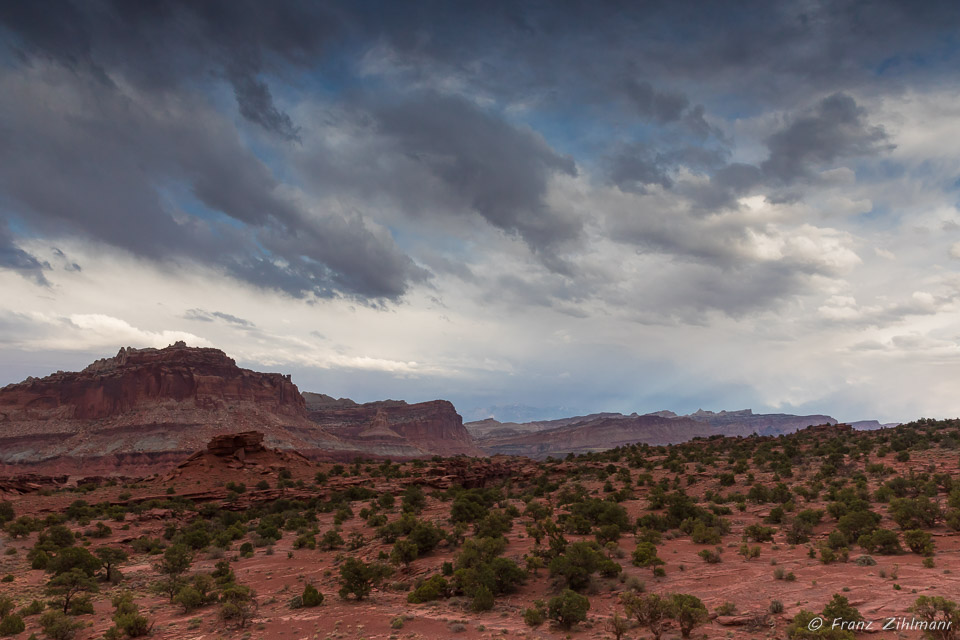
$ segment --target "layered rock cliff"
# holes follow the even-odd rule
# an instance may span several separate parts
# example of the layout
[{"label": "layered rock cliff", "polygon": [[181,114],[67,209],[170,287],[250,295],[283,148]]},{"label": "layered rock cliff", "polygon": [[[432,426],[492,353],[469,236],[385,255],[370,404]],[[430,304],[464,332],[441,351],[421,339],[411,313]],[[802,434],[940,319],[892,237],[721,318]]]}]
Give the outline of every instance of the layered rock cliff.
[{"label": "layered rock cliff", "polygon": [[350,448],[347,444],[324,432],[307,418],[304,399],[289,376],[276,373],[261,373],[241,368],[219,349],[191,348],[180,342],[163,349],[122,348],[115,357],[98,360],[80,372],[58,372],[40,379],[32,378],[0,389],[0,464],[34,464],[55,460],[68,467],[88,465],[98,468],[122,463],[125,459],[153,468],[148,459],[156,458],[164,464],[187,456],[218,434],[257,429],[265,433],[268,444],[286,448]]},{"label": "layered rock cliff", "polygon": [[305,402],[288,375],[255,372],[237,367],[235,361],[219,350],[210,348],[191,348],[180,342],[163,349],[121,349],[115,357],[98,360],[80,372],[58,372],[40,379],[32,378],[0,389],[0,422],[23,425],[45,421],[47,428],[59,426],[65,430],[69,420],[103,420],[143,410],[152,411],[160,405],[183,408],[215,411],[247,405],[281,416],[305,417]]},{"label": "layered rock cliff", "polygon": [[463,425],[462,419],[450,402],[441,400],[412,404],[392,400],[360,404],[344,399],[337,400],[318,394],[306,394],[308,418],[328,432],[345,441],[353,443],[362,450],[379,455],[413,457],[427,455],[483,455]]},{"label": "layered rock cliff", "polygon": [[122,471],[127,474],[150,473],[178,463],[219,435],[255,430],[263,433],[265,447],[297,450],[314,458],[349,459],[361,455],[416,457],[430,455],[479,454],[452,405],[444,400],[417,404],[389,401],[361,405],[345,399],[337,400],[321,394],[310,394],[311,408],[289,375],[258,372],[241,368],[220,349],[191,348],[180,342],[163,349],[122,348],[114,357],[99,360],[79,372],[58,372],[40,379],[32,378],[0,389],[0,472],[15,472],[24,466],[59,473]]}]

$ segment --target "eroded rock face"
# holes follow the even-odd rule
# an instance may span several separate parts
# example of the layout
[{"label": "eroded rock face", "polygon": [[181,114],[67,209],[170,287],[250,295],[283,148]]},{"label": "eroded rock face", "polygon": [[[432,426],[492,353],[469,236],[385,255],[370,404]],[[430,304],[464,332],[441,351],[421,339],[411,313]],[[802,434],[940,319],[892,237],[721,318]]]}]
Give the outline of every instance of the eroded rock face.
[{"label": "eroded rock face", "polygon": [[7,423],[55,419],[100,420],[152,406],[159,401],[186,403],[200,409],[225,409],[240,403],[253,403],[278,415],[305,416],[305,402],[288,375],[255,372],[237,367],[236,362],[219,349],[187,347],[182,341],[163,349],[144,349],[122,348],[115,357],[98,360],[80,372],[61,372],[39,379],[32,379],[0,389],[0,422]]},{"label": "eroded rock face", "polygon": [[0,389],[0,467],[29,465],[84,474],[84,460],[94,464],[98,473],[115,462],[123,464],[125,473],[140,463],[155,466],[145,454],[171,461],[181,461],[216,435],[259,429],[271,445],[287,448],[349,448],[307,419],[304,399],[288,375],[256,372],[238,367],[234,360],[218,349],[187,347],[182,341],[163,349],[121,349],[115,357],[98,360],[80,372],[59,372],[40,379],[32,378]]},{"label": "eroded rock face", "polygon": [[82,474],[115,472],[127,475],[144,475],[165,471],[211,443],[215,450],[246,453],[266,447],[298,451],[319,459],[352,459],[360,454],[399,457],[420,457],[436,455],[479,454],[453,405],[443,400],[410,405],[398,400],[360,405],[345,399],[336,400],[321,394],[310,394],[311,408],[288,375],[242,369],[222,351],[209,348],[191,348],[180,342],[163,349],[122,349],[113,357],[99,360],[79,372],[59,372],[40,379],[32,378],[0,389],[0,474],[21,472]]},{"label": "eroded rock face", "polygon": [[463,425],[462,419],[450,402],[443,399],[415,404],[409,404],[399,401],[385,401],[349,406],[341,402],[335,405],[328,403],[307,403],[308,417],[329,432],[344,440],[355,443],[357,447],[374,454],[399,456],[450,455],[482,455]]},{"label": "eroded rock face", "polygon": [[263,443],[264,437],[264,433],[254,431],[235,434],[225,434],[214,437],[207,445],[206,450],[211,454],[221,456],[230,456],[235,455],[239,452],[248,453],[255,453],[264,449]]}]

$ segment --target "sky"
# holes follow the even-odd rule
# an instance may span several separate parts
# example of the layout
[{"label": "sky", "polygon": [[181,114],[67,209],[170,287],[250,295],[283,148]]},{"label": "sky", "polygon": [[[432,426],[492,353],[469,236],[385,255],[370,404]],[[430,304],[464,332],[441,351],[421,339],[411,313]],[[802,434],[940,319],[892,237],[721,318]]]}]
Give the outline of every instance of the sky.
[{"label": "sky", "polygon": [[52,0],[0,3],[0,385],[83,366],[124,346],[163,347],[177,340],[223,349],[245,368],[290,373],[300,389],[356,399],[452,400],[465,418],[535,419],[595,412],[754,408],[761,412],[824,413],[845,420],[960,416],[960,66],[960,4],[953,2],[414,2],[325,2]]}]

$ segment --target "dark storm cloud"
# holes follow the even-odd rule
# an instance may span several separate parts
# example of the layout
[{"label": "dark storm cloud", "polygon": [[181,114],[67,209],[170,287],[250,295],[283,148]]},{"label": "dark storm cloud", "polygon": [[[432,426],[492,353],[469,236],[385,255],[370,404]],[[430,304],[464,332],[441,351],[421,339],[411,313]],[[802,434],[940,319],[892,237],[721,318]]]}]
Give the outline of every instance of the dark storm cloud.
[{"label": "dark storm cloud", "polygon": [[[759,185],[778,188],[771,198],[803,198],[802,186],[824,165],[885,150],[886,135],[842,89],[866,91],[902,67],[918,79],[928,77],[922,53],[949,59],[960,10],[956,3],[749,1],[732,6],[680,0],[668,3],[332,2],[229,0],[148,2],[52,0],[0,3],[0,32],[13,54],[5,60],[4,98],[0,99],[0,180],[6,215],[27,221],[37,234],[80,234],[158,261],[193,261],[215,267],[252,284],[302,295],[395,299],[427,276],[372,219],[379,208],[402,211],[414,219],[396,235],[409,234],[427,210],[454,228],[472,211],[495,228],[520,237],[547,267],[564,276],[576,270],[558,255],[584,237],[589,215],[560,215],[545,203],[551,177],[577,173],[576,161],[553,148],[579,150],[577,134],[600,122],[606,131],[583,144],[621,189],[641,193],[650,185],[672,189],[700,215],[736,206],[737,199]],[[768,138],[769,158],[759,166],[727,163],[731,144],[714,123],[786,108],[831,95]],[[701,230],[681,217],[662,225],[628,224],[632,241],[723,264],[737,254],[691,237]],[[317,141],[316,125],[285,105],[312,91],[343,109],[354,109],[365,140]],[[302,141],[313,194],[334,202],[342,193],[355,196],[348,213],[319,210],[283,179]],[[4,262],[44,277],[10,241]],[[258,158],[247,143],[249,133],[265,132],[267,151]],[[676,180],[682,168],[705,176],[697,185]],[[724,237],[740,239],[744,230],[731,229]]]},{"label": "dark storm cloud", "polygon": [[0,218],[0,269],[12,270],[42,286],[49,286],[49,282],[43,272],[52,269],[48,262],[40,260],[17,246],[13,237],[4,221]]},{"label": "dark storm cloud", "polygon": [[400,151],[422,166],[475,211],[496,227],[519,234],[534,250],[549,248],[557,243],[575,238],[579,231],[579,223],[574,220],[564,220],[552,214],[542,201],[549,175],[554,172],[576,175],[576,167],[572,159],[561,155],[552,150],[543,139],[531,131],[518,129],[463,99],[429,92],[398,103],[374,108],[379,132]]},{"label": "dark storm cloud", "polygon": [[653,119],[661,123],[669,123],[679,120],[689,105],[689,99],[681,93],[657,92],[649,82],[630,79],[624,82],[623,91],[630,100],[632,105],[641,116],[648,119]]},{"label": "dark storm cloud", "polygon": [[299,129],[293,123],[290,117],[277,109],[273,102],[272,96],[266,84],[254,76],[241,72],[231,78],[240,112],[244,117],[270,131],[274,132],[291,141],[299,141]]},{"label": "dark storm cloud", "polygon": [[656,184],[669,189],[675,184],[670,174],[682,166],[701,172],[725,172],[728,152],[724,149],[690,146],[660,149],[650,144],[642,143],[631,143],[622,145],[608,158],[606,167],[610,181],[622,189],[642,192],[645,185]]},{"label": "dark storm cloud", "polygon": [[[0,101],[0,122],[7,124],[0,147],[0,186],[10,205],[8,210],[26,220],[35,230],[52,235],[78,233],[156,260],[187,260],[212,265],[255,285],[278,289],[299,296],[310,293],[325,296],[341,293],[373,298],[395,298],[426,275],[384,235],[375,235],[359,221],[323,212],[310,211],[278,182],[269,168],[242,145],[238,132],[204,102],[189,94],[146,95],[132,90],[102,91],[99,81],[87,75],[42,65],[1,77],[6,95],[32,97]],[[167,195],[190,196],[211,212],[197,217],[171,206]]]},{"label": "dark storm cloud", "polygon": [[825,98],[811,111],[798,117],[786,128],[770,136],[766,143],[770,151],[769,158],[761,165],[764,173],[775,180],[785,183],[801,178],[810,178],[814,169],[818,166],[831,163],[838,159],[870,155],[891,149],[887,135],[882,126],[868,124],[866,110],[856,104],[853,98],[842,93],[836,93]]},{"label": "dark storm cloud", "polygon": [[267,5],[249,0],[215,0],[199,3],[182,0],[151,2],[53,0],[45,3],[4,3],[0,9],[0,24],[6,25],[15,36],[14,45],[26,54],[50,58],[77,70],[88,69],[106,82],[109,73],[118,71],[142,90],[168,89],[192,80],[205,81],[210,75],[224,77],[232,84],[240,113],[250,121],[289,139],[297,132],[289,116],[278,109],[266,84],[257,75],[275,70],[284,64],[310,65],[342,28],[335,13],[315,3],[279,2]]},{"label": "dark storm cloud", "polygon": [[829,167],[838,161],[873,156],[890,151],[893,147],[884,128],[870,122],[867,111],[850,96],[843,93],[835,93],[822,99],[810,108],[802,110],[765,141],[769,156],[758,166],[744,163],[727,163],[725,149],[698,147],[657,149],[641,143],[623,145],[608,164],[608,174],[611,181],[622,189],[642,191],[644,185],[657,184],[665,188],[674,188],[673,172],[682,166],[709,176],[709,182],[683,185],[677,190],[702,211],[715,211],[735,207],[738,198],[761,185],[769,190],[768,200],[773,203],[788,203],[802,200],[803,192],[791,187],[796,183],[814,181],[818,171]]}]

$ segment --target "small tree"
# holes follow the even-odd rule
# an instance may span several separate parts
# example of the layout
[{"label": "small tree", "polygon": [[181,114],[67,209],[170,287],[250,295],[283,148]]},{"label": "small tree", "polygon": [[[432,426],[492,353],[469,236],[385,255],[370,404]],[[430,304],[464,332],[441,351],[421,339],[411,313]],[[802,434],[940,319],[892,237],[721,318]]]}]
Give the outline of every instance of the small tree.
[{"label": "small tree", "polygon": [[183,544],[176,544],[167,548],[156,568],[165,578],[161,584],[163,589],[169,596],[172,601],[184,584],[182,576],[189,570],[193,560],[190,548]]},{"label": "small tree", "polygon": [[574,625],[586,619],[587,612],[590,608],[589,599],[569,589],[565,589],[561,594],[549,600],[548,605],[549,618],[556,620],[560,627],[564,629],[569,629]]},{"label": "small tree", "polygon": [[530,607],[524,610],[523,617],[525,624],[531,627],[537,627],[543,623],[546,620],[547,610],[542,600],[536,600],[533,607]]},{"label": "small tree", "polygon": [[709,612],[703,604],[701,600],[695,596],[688,594],[673,594],[670,599],[670,617],[676,620],[680,627],[682,638],[688,638],[693,629],[704,622],[709,618]]},{"label": "small tree", "polygon": [[426,505],[426,496],[421,487],[417,485],[409,485],[405,490],[402,499],[401,506],[403,513],[413,513],[418,514]]},{"label": "small tree", "polygon": [[925,556],[932,556],[935,549],[931,534],[925,531],[918,529],[904,531],[904,540],[908,547],[915,553]]},{"label": "small tree", "polygon": [[339,594],[341,598],[346,599],[352,594],[358,601],[369,595],[374,586],[392,573],[389,567],[378,563],[368,564],[354,557],[346,558],[340,569],[340,587]]},{"label": "small tree", "polygon": [[669,613],[669,603],[657,594],[641,594],[632,591],[621,594],[620,599],[628,616],[633,617],[640,625],[648,628],[656,640],[659,640],[663,630],[663,624]]},{"label": "small tree", "polygon": [[471,610],[474,612],[480,612],[492,609],[495,601],[493,593],[486,585],[482,584],[475,590],[473,599],[471,602]]},{"label": "small tree", "polygon": [[313,607],[321,605],[325,597],[311,584],[307,584],[302,595],[302,602],[304,607]]},{"label": "small tree", "polygon": [[51,610],[44,613],[40,618],[40,624],[46,636],[52,640],[72,640],[76,635],[79,629],[83,628],[84,624],[70,619],[66,614],[59,611]]},{"label": "small tree", "polygon": [[101,560],[82,547],[67,547],[59,550],[48,566],[48,569],[52,570],[57,575],[68,572],[73,569],[78,569],[84,572],[89,577],[94,576],[101,566]]},{"label": "small tree", "polygon": [[128,556],[124,549],[109,547],[100,547],[94,550],[96,555],[100,561],[104,570],[104,579],[113,582],[117,581],[120,577],[120,573],[116,565],[127,560]]},{"label": "small tree", "polygon": [[396,541],[390,555],[390,561],[397,565],[401,565],[405,568],[419,556],[419,548],[415,543],[407,539],[401,539]]},{"label": "small tree", "polygon": [[132,638],[146,635],[151,631],[153,624],[144,616],[139,613],[139,608],[133,600],[132,594],[128,592],[123,592],[116,595],[112,600],[115,610],[113,618],[115,626],[107,631],[104,638],[117,637],[124,635]]},{"label": "small tree", "polygon": [[257,607],[256,594],[249,586],[232,584],[223,589],[221,596],[221,608],[219,614],[220,619],[226,623],[234,623],[241,628],[246,626],[256,613]]},{"label": "small tree", "polygon": [[823,617],[827,622],[831,622],[835,620],[850,621],[862,621],[863,617],[857,609],[851,605],[846,597],[840,594],[834,594],[832,599],[824,608],[822,613]]},{"label": "small tree", "polygon": [[12,502],[7,501],[0,501],[0,525],[3,525],[15,519],[15,513]]},{"label": "small tree", "polygon": [[632,554],[632,561],[635,566],[644,567],[653,567],[665,564],[663,560],[658,557],[657,553],[656,546],[650,542],[639,542]]},{"label": "small tree", "polygon": [[184,613],[188,613],[200,607],[204,604],[204,597],[196,588],[190,585],[186,585],[180,589],[174,599],[174,602],[181,605],[184,609]]},{"label": "small tree", "polygon": [[0,619],[0,636],[10,636],[19,634],[25,630],[25,624],[21,616],[17,614],[9,614]]},{"label": "small tree", "polygon": [[608,619],[608,627],[610,631],[614,636],[616,640],[621,640],[624,634],[629,630],[630,626],[629,619],[625,618],[618,613],[620,612],[614,612],[612,616]]},{"label": "small tree", "polygon": [[74,597],[83,592],[94,592],[98,590],[97,582],[81,569],[75,568],[53,577],[49,582],[46,588],[47,594],[58,598],[64,614],[69,612],[71,601]]},{"label": "small tree", "polygon": [[920,596],[910,608],[910,611],[923,621],[927,622],[930,628],[928,634],[937,640],[954,640],[957,636],[957,629],[960,625],[960,609],[956,603],[940,596]]}]

